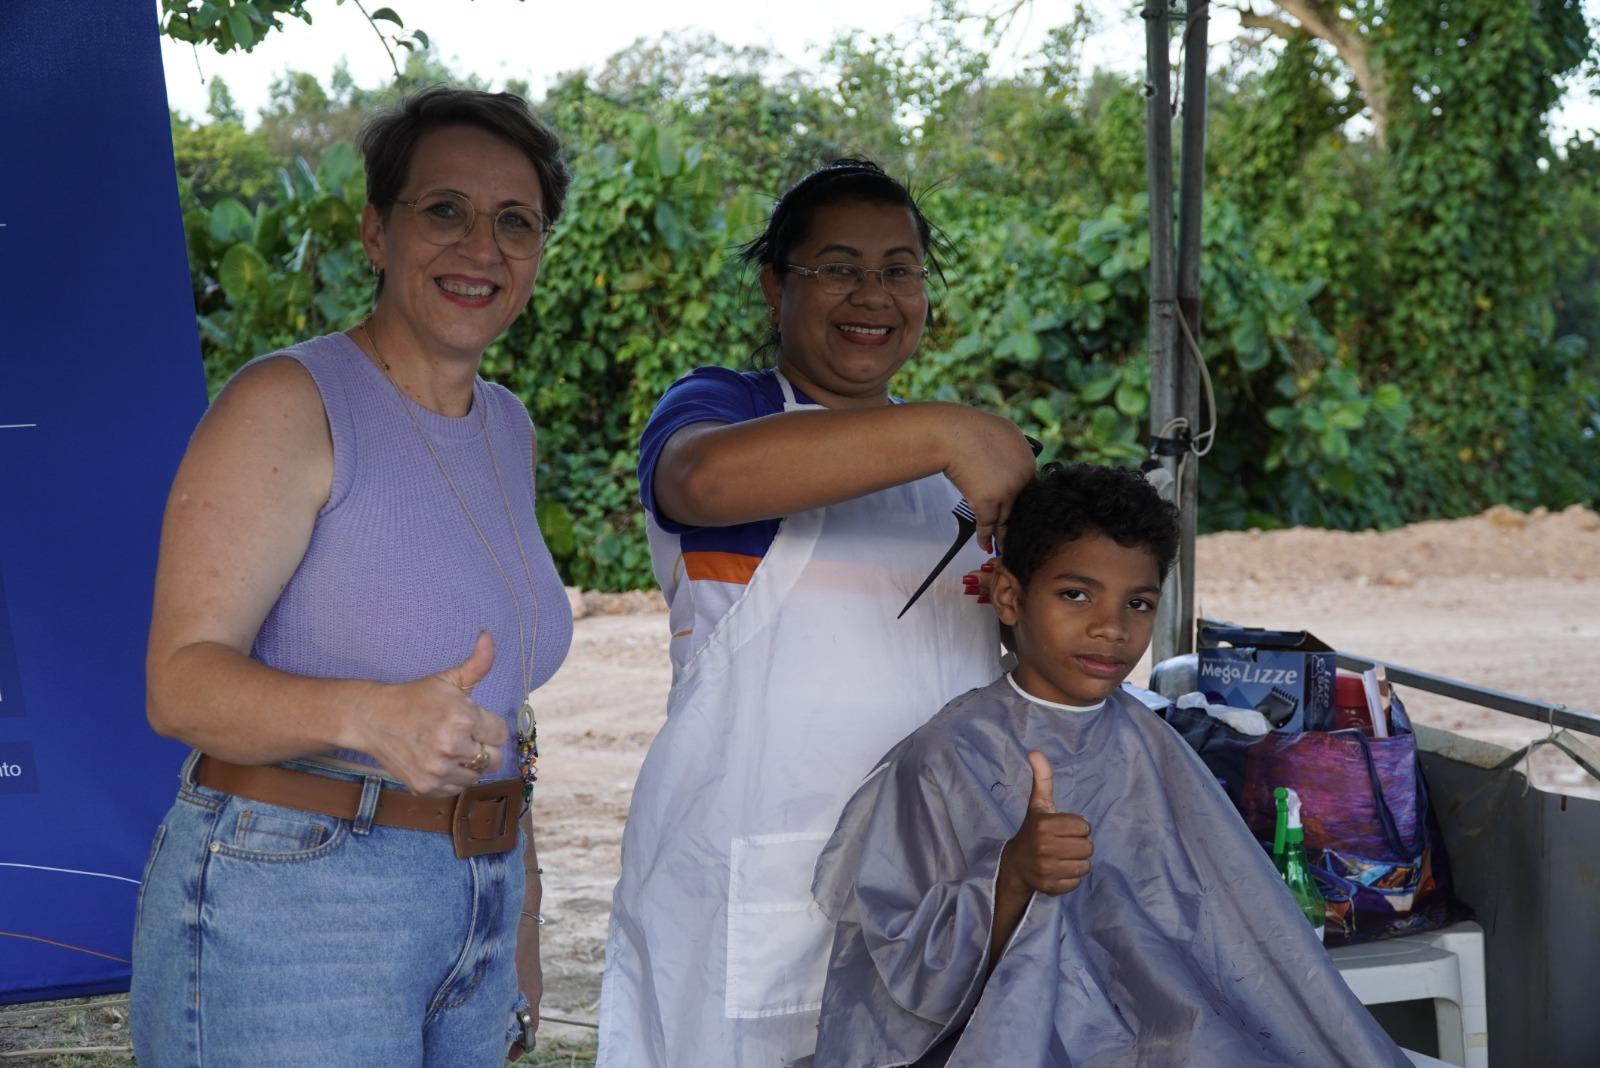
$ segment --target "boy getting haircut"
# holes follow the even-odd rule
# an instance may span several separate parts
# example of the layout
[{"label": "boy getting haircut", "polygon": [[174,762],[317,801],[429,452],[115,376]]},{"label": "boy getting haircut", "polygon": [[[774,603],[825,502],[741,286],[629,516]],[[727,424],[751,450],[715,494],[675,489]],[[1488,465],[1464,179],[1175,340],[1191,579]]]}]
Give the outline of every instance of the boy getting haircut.
[{"label": "boy getting haircut", "polygon": [[813,895],[837,925],[822,1004],[815,1068],[978,1066],[1226,1066],[1404,1066],[1410,1063],[1347,988],[1264,852],[1190,746],[1120,685],[1148,647],[1161,581],[1177,550],[1176,512],[1135,472],[1077,464],[1049,466],[1017,497],[991,592],[998,616],[1013,629],[1017,670],[955,700],[889,752],[847,805],[817,866]]}]

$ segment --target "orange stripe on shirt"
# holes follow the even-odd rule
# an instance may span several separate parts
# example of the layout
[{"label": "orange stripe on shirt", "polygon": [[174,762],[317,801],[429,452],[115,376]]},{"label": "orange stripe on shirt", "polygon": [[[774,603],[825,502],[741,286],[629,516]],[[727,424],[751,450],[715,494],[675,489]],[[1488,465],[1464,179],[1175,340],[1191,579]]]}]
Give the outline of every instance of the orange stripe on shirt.
[{"label": "orange stripe on shirt", "polygon": [[734,584],[748,584],[763,557],[716,551],[683,552],[682,559],[686,575],[692,580],[709,580]]}]

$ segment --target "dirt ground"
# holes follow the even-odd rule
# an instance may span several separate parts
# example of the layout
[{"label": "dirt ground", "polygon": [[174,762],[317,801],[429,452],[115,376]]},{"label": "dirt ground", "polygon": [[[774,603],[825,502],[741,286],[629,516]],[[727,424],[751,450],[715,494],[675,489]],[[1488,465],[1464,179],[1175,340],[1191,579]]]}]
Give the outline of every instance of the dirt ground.
[{"label": "dirt ground", "polygon": [[[1310,630],[1334,647],[1507,692],[1592,711],[1600,710],[1600,516],[1576,506],[1560,513],[1519,513],[1500,507],[1473,518],[1419,524],[1384,533],[1319,531],[1231,532],[1204,536],[1196,548],[1198,614],[1248,625]],[[592,614],[578,621],[570,659],[543,692],[541,718],[541,781],[537,807],[541,861],[545,871],[545,1011],[593,1020],[597,1011],[608,902],[618,869],[622,825],[637,769],[662,719],[668,683],[667,620],[656,594],[587,597],[594,610],[648,609],[625,615]],[[1420,693],[1405,694],[1414,721],[1515,748],[1548,732],[1544,726]],[[1578,768],[1554,758],[1534,761],[1535,783],[1590,792]],[[1142,685],[1149,675],[1148,657],[1131,678]]]},{"label": "dirt ground", "polygon": [[[1600,586],[1600,515],[1575,506],[1563,512],[1520,514],[1501,507],[1465,520],[1424,523],[1385,533],[1300,530],[1221,533],[1200,538],[1196,564],[1198,614],[1248,625],[1310,630],[1337,648],[1512,693],[1592,711],[1599,710]],[[541,779],[536,805],[540,856],[545,872],[545,1014],[589,1022],[596,1018],[609,900],[618,871],[621,832],[637,770],[662,720],[669,681],[667,620],[658,594],[590,595],[566,664],[541,694]],[[46,1039],[71,1046],[126,1042],[121,1005],[79,1004],[59,1010],[72,1018],[70,1033],[50,1025],[27,1037],[14,1030],[24,1019],[0,1020],[0,1057],[4,1062],[67,1065],[129,1063],[127,1058],[7,1059],[3,1051],[37,1047]],[[1406,698],[1413,720],[1511,748],[1546,734],[1542,725],[1409,691]],[[1533,763],[1536,784],[1600,797],[1600,787],[1569,763],[1553,757]],[[584,1063],[590,1029],[547,1023],[550,1043],[577,1042],[578,1053],[539,1063]],[[1139,684],[1148,681],[1148,661],[1131,678]]]}]

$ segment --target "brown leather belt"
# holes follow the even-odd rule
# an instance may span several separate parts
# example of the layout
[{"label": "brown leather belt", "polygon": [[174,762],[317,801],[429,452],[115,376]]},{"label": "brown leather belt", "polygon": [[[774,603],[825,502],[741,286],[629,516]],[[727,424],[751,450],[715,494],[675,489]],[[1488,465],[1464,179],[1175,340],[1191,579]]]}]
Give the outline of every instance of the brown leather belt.
[{"label": "brown leather belt", "polygon": [[[426,797],[391,788],[380,789],[372,822],[383,826],[451,835],[457,857],[463,858],[506,851],[516,845],[521,804],[522,782],[517,779],[499,779],[474,785],[453,796],[440,798]],[[235,764],[202,754],[194,769],[196,784],[244,798],[348,820],[356,819],[363,791],[362,783],[269,765],[251,766]]]}]

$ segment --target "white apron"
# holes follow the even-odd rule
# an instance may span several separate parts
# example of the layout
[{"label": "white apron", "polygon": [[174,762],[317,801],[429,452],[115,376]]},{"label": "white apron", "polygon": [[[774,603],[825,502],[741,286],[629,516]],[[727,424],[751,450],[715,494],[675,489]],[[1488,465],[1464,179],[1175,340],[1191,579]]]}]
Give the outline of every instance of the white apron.
[{"label": "white apron", "polygon": [[[957,490],[941,475],[787,517],[745,591],[673,682],[666,722],[650,748],[635,786],[622,847],[622,874],[613,898],[600,1010],[599,1068],[777,1068],[813,1051],[832,926],[810,898],[814,864],[849,797],[880,756],[954,697],[997,677],[999,647],[996,616],[961,593],[959,576],[982,563],[982,552],[970,543],[900,621],[894,616],[955,538]],[[780,377],[789,410],[815,406],[796,404],[791,386]]]}]

